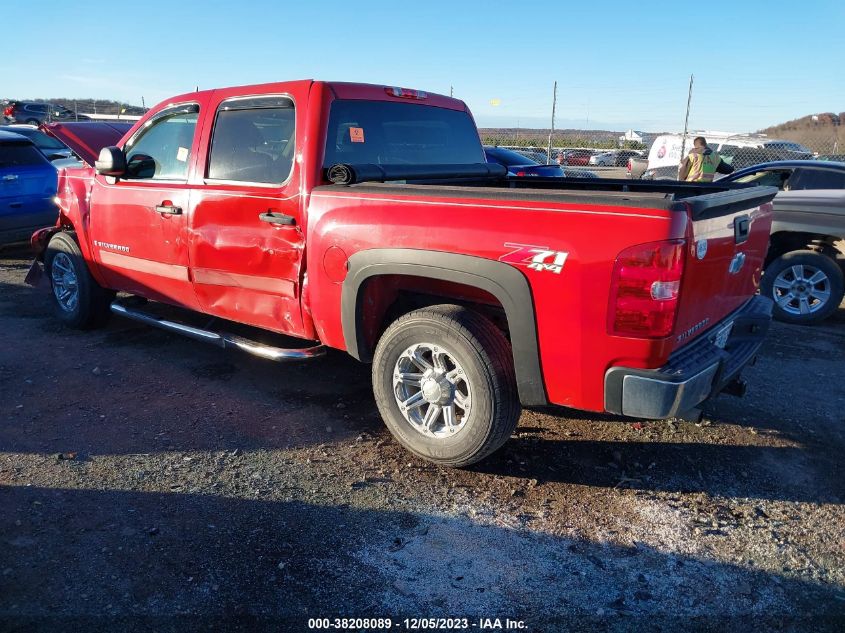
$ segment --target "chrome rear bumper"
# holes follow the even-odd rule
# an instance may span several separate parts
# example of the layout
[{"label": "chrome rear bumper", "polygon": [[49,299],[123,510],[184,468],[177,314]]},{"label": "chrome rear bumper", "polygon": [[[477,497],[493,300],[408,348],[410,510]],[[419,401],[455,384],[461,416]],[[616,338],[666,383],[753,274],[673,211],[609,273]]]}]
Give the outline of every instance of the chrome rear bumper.
[{"label": "chrome rear bumper", "polygon": [[[663,367],[653,370],[613,367],[605,373],[605,409],[609,412],[633,417],[658,419],[673,417],[696,407],[709,398],[717,394],[739,377],[740,371],[753,360],[762,344],[771,321],[772,300],[756,295],[743,306],[691,343],[678,350]],[[731,321],[733,326],[723,349],[715,343],[716,334]]]}]

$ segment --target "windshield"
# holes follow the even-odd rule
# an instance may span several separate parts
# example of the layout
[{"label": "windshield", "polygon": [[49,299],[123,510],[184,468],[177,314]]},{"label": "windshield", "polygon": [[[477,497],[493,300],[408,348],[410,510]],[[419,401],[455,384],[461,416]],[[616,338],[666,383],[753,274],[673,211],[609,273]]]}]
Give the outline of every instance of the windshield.
[{"label": "windshield", "polygon": [[407,164],[416,165],[439,164],[470,164],[486,162],[476,127],[467,112],[416,104],[354,100],[338,100],[333,102],[328,126],[324,166],[329,167],[337,163],[360,164]]},{"label": "windshield", "polygon": [[31,139],[36,146],[43,151],[56,150],[64,150],[68,149],[65,145],[56,139],[49,136],[39,130],[20,127],[11,130],[16,133]]}]

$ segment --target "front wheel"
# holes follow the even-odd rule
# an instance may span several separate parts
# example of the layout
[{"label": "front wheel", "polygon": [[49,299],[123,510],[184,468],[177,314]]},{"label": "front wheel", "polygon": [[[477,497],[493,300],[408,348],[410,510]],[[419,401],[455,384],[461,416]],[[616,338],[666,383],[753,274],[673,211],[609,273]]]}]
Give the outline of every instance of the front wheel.
[{"label": "front wheel", "polygon": [[761,283],[761,293],[773,299],[775,303],[772,316],[781,321],[797,324],[815,324],[830,316],[839,306],[845,293],[845,283],[842,270],[834,259],[824,254],[808,250],[802,250],[787,253],[772,261],[765,270]]},{"label": "front wheel", "polygon": [[54,310],[57,317],[67,326],[78,329],[86,329],[104,325],[110,314],[109,305],[114,296],[113,292],[102,288],[90,274],[79,246],[71,234],[64,232],[59,232],[53,236],[48,245],[45,255],[45,267],[51,281]]},{"label": "front wheel", "polygon": [[502,446],[516,428],[520,411],[510,345],[503,333],[486,317],[465,308],[452,305],[441,305],[414,311],[399,318],[383,333],[375,351],[373,367],[373,385],[377,405],[390,432],[409,451],[429,461],[446,466],[461,467],[478,462]]}]

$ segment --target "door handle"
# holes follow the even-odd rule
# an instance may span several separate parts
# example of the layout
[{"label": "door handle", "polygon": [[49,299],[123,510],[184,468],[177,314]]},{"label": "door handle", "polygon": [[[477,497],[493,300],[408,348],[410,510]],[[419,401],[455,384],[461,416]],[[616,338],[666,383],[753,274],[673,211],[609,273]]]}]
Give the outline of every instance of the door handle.
[{"label": "door handle", "polygon": [[746,215],[734,218],[734,235],[736,244],[740,244],[746,241],[748,238],[750,226],[750,218]]},{"label": "door handle", "polygon": [[292,216],[269,210],[258,215],[261,221],[277,225],[295,226],[296,222],[295,218]]},{"label": "door handle", "polygon": [[164,203],[155,207],[156,212],[161,214],[178,215],[182,215],[182,208],[168,203]]}]

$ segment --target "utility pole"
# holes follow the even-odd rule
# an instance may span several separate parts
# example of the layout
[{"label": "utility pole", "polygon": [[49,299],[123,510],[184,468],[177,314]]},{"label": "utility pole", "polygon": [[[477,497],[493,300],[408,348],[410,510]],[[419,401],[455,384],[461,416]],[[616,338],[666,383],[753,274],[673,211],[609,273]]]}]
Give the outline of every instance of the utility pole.
[{"label": "utility pole", "polygon": [[[688,96],[685,119],[684,130],[682,140],[680,162],[682,162],[685,156],[685,148],[686,138],[688,131],[688,123],[691,101],[692,91],[693,87],[694,75],[691,73],[689,83]],[[678,173],[680,177],[680,166],[679,164]]]},{"label": "utility pole", "polygon": [[551,122],[551,127],[548,139],[547,158],[547,164],[551,164],[552,138],[554,132],[555,118],[556,103],[557,89],[557,83],[555,80],[554,84],[553,95],[553,102]]},{"label": "utility pole", "polygon": [[450,98],[453,97],[453,87],[454,86],[450,85]]}]

